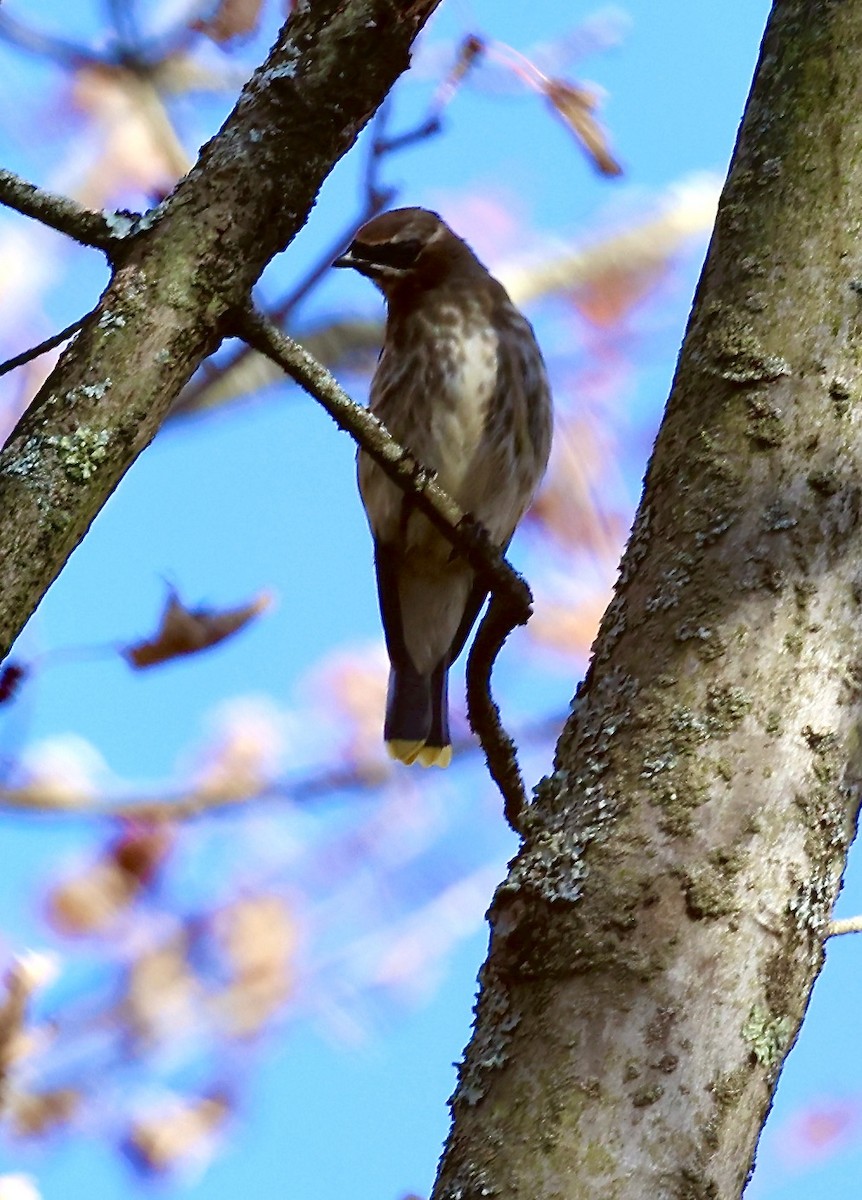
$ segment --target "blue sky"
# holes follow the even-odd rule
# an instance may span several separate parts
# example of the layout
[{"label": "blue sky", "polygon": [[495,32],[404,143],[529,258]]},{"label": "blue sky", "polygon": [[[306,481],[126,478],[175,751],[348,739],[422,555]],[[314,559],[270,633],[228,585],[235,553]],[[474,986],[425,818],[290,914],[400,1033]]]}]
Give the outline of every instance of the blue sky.
[{"label": "blue sky", "polygon": [[[118,659],[61,666],[37,678],[21,713],[0,724],[0,751],[57,734],[72,733],[96,745],[117,777],[143,784],[166,780],[206,731],[221,700],[260,694],[289,709],[301,702],[304,674],[331,650],[379,639],[367,533],[354,490],[352,445],[308,399],[284,386],[256,405],[166,430],[130,471],[23,635],[19,651],[132,639],[151,628],[169,579],[191,603],[233,604],[267,587],[279,594],[277,611],[213,654],[134,677]],[[725,173],[745,100],[768,6],[761,0],[728,6],[724,0],[633,0],[618,9],[627,31],[619,46],[570,66],[571,73],[607,89],[603,117],[627,174],[619,183],[598,179],[538,98],[465,88],[450,108],[446,134],[389,161],[385,178],[400,188],[399,201],[458,214],[466,196],[493,196],[530,238],[588,239],[625,222],[674,182],[698,172]],[[230,1138],[204,1176],[176,1187],[179,1194],[217,1199],[243,1189],[260,1196],[372,1199],[428,1192],[448,1122],[445,1103],[468,1031],[476,977],[487,940],[481,928],[454,948],[437,983],[407,1005],[385,1001],[367,1006],[364,1039],[345,1045],[321,1019],[301,1014],[254,1055]],[[851,1038],[859,999],[858,946],[848,938],[830,948],[800,1042],[789,1058],[749,1192],[750,1197],[856,1196],[862,1140],[818,1163],[789,1149],[796,1114],[813,1103],[858,1102],[859,1054]],[[56,868],[100,843],[86,822],[4,817],[0,915],[7,950],[51,940],[34,899]],[[0,163],[38,182],[51,183],[74,123],[58,117],[56,72],[0,49]],[[643,316],[638,371],[625,397],[630,443],[625,449],[629,502],[636,499],[650,431],[667,393],[704,247],[703,242],[682,264],[661,301],[661,320]],[[239,884],[270,863],[265,846],[296,820],[303,838],[352,820],[345,801],[326,812],[299,814],[267,811],[249,833],[238,819],[209,822],[184,858],[173,886],[184,899],[205,893],[213,872]],[[84,1131],[41,1152],[0,1142],[0,1170],[31,1172],[48,1200],[87,1192],[106,1198],[130,1194],[130,1171],[104,1141]],[[553,42],[594,9],[557,0],[539,6],[489,0],[445,0],[427,38],[435,44],[477,31],[529,53],[537,43]],[[451,862],[458,863],[458,838],[476,838],[481,848],[462,865],[504,863],[514,848],[481,772],[469,768],[457,783],[434,783],[436,803],[453,809]],[[360,162],[355,156],[336,169],[298,242],[266,273],[262,294],[275,295],[325,247],[355,204]],[[105,274],[96,256],[78,250],[64,260],[63,280],[44,299],[45,333],[92,305]],[[529,683],[516,649],[500,676],[524,711],[564,710],[575,681],[569,666]],[[338,310],[373,315],[380,305],[368,285],[340,274],[326,281],[300,316],[310,323]],[[178,121],[197,145],[230,106],[227,101],[177,102]],[[97,29],[98,6],[42,1],[38,18],[65,32],[69,19]],[[401,129],[422,112],[433,81],[418,81],[398,89],[392,124]],[[839,913],[862,909],[862,883],[852,865]],[[528,776],[535,780],[549,764],[538,752],[528,759]],[[25,15],[30,6],[8,2],[8,12]]]}]

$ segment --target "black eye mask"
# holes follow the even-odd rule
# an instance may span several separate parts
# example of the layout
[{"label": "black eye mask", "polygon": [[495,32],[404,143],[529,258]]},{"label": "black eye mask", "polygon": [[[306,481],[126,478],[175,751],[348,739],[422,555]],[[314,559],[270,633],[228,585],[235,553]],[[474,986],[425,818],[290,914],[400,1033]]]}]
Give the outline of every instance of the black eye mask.
[{"label": "black eye mask", "polygon": [[366,263],[370,266],[386,266],[404,270],[408,269],[415,264],[422,249],[422,243],[416,238],[402,241],[372,245],[354,241],[350,248],[349,254],[359,262]]}]

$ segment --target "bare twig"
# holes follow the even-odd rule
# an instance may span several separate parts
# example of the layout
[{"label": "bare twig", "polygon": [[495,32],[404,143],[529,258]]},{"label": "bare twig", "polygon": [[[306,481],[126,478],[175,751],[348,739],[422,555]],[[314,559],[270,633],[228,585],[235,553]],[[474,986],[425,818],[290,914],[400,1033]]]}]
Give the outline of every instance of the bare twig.
[{"label": "bare twig", "polygon": [[442,126],[440,115],[435,113],[427,117],[417,127],[402,134],[374,141],[374,151],[377,157],[404,149],[441,132]]},{"label": "bare twig", "polygon": [[468,561],[492,593],[492,603],[481,625],[468,670],[468,708],[471,724],[481,741],[491,773],[504,798],[506,816],[516,831],[524,833],[525,793],[513,745],[500,724],[499,711],[490,696],[490,672],[507,635],[516,625],[526,623],[531,613],[532,596],[524,580],[491,543],[484,528],[458,506],[434,481],[433,475],[405,448],[396,442],[378,419],[350,399],[330,373],[301,347],[260,314],[249,308],[238,317],[235,331],[251,345],[274,360],[321,404],[341,428],[347,431]]},{"label": "bare twig", "polygon": [[369,144],[365,159],[362,180],[362,187],[364,194],[364,208],[367,210],[375,205],[379,212],[389,204],[397,193],[396,189],[381,188],[380,175],[384,154],[380,148],[391,108],[391,98],[387,97],[376,114],[369,130]]},{"label": "bare twig", "polygon": [[502,725],[498,707],[491,695],[490,680],[494,663],[506,639],[517,625],[525,624],[531,613],[532,596],[525,581],[519,576],[520,582],[529,600],[526,611],[522,605],[514,606],[498,594],[493,594],[488,608],[479,626],[468,657],[466,675],[468,720],[484,751],[489,772],[499,788],[504,801],[504,814],[511,828],[523,837],[528,833],[528,807],[524,783],[518,763],[515,744]]},{"label": "bare twig", "polygon": [[[224,370],[208,372],[207,363],[201,368],[207,385],[192,393],[185,389],[169,415],[168,422],[198,417],[212,410],[240,403],[253,397],[257,399],[264,388],[283,381],[284,373],[272,360],[244,346],[246,353],[237,355]],[[322,323],[303,330],[302,343],[313,357],[331,369],[366,371],[372,367],[379,353],[382,336],[382,324],[375,319],[347,318],[343,320]]]},{"label": "bare twig", "polygon": [[60,345],[79,331],[96,310],[94,308],[57,333],[46,339],[37,345],[26,350],[0,364],[0,377],[5,375]]},{"label": "bare twig", "polygon": [[862,932],[862,915],[858,915],[853,917],[831,920],[827,928],[826,937],[838,936],[850,933]]},{"label": "bare twig", "polygon": [[[94,797],[89,794],[54,796],[35,785],[24,788],[0,787],[0,812],[44,818],[139,821],[192,821],[207,817],[218,817],[264,802],[287,801],[295,805],[308,804],[345,792],[368,793],[392,778],[392,764],[387,758],[377,762],[364,762],[324,770],[304,777],[274,779],[245,792],[188,787],[150,796]],[[518,737],[522,743],[534,743],[557,738],[565,718],[558,714],[542,718],[518,728]],[[453,741],[453,755],[459,759],[474,752],[478,747],[474,737],[462,737]]]},{"label": "bare twig", "polygon": [[89,210],[68,198],[37,187],[8,170],[0,168],[0,203],[40,222],[74,239],[82,244],[106,250],[117,241],[117,233],[111,229],[109,220],[104,213]]},{"label": "bare twig", "polygon": [[42,58],[48,58],[67,66],[77,66],[84,62],[102,61],[88,46],[31,27],[4,12],[0,14],[0,38],[27,52]]}]

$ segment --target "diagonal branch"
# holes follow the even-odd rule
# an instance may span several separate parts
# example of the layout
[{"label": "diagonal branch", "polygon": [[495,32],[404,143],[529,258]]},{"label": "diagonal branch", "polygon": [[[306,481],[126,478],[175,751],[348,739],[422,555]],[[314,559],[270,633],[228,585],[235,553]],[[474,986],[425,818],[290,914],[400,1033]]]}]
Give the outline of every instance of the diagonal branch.
[{"label": "diagonal branch", "polygon": [[458,506],[436,482],[433,474],[414,458],[411,452],[393,439],[382,423],[369,411],[353,402],[325,367],[260,313],[248,307],[237,317],[235,330],[248,344],[277,363],[323,406],[339,427],[346,431],[400,489],[409,494],[416,506],[471,564],[492,594],[492,602],[480,626],[468,663],[468,716],[485,752],[489,769],[503,796],[507,819],[517,832],[524,832],[525,791],[512,742],[500,724],[499,711],[490,694],[490,675],[495,659],[509,633],[531,616],[532,594],[523,579],[492,544],[484,528]]},{"label": "diagonal branch", "polygon": [[82,244],[106,250],[117,240],[120,231],[112,230],[109,218],[104,213],[91,211],[68,198],[40,188],[24,180],[9,170],[0,168],[0,203],[36,220],[72,238]]},{"label": "diagonal branch", "polygon": [[58,332],[0,364],[0,377],[9,373],[30,362],[67,341],[82,329],[87,320],[95,313],[95,308],[84,314]]}]

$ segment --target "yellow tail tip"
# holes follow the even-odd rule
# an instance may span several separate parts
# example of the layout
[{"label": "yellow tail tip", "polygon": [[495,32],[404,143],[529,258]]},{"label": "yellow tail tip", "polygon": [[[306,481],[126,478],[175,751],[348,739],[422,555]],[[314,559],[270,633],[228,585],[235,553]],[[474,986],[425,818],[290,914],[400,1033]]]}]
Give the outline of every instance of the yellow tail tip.
[{"label": "yellow tail tip", "polygon": [[420,763],[423,767],[437,766],[444,769],[450,765],[452,757],[452,749],[451,745],[432,747],[426,745],[419,752],[417,758]]},{"label": "yellow tail tip", "polygon": [[452,756],[452,745],[429,747],[423,742],[394,739],[386,743],[387,751],[390,757],[395,760],[410,765],[418,761],[423,767],[437,766],[443,768],[450,766]]},{"label": "yellow tail tip", "polygon": [[400,739],[396,739],[386,742],[387,752],[392,759],[409,765],[413,764],[424,747],[424,741],[411,741]]}]

